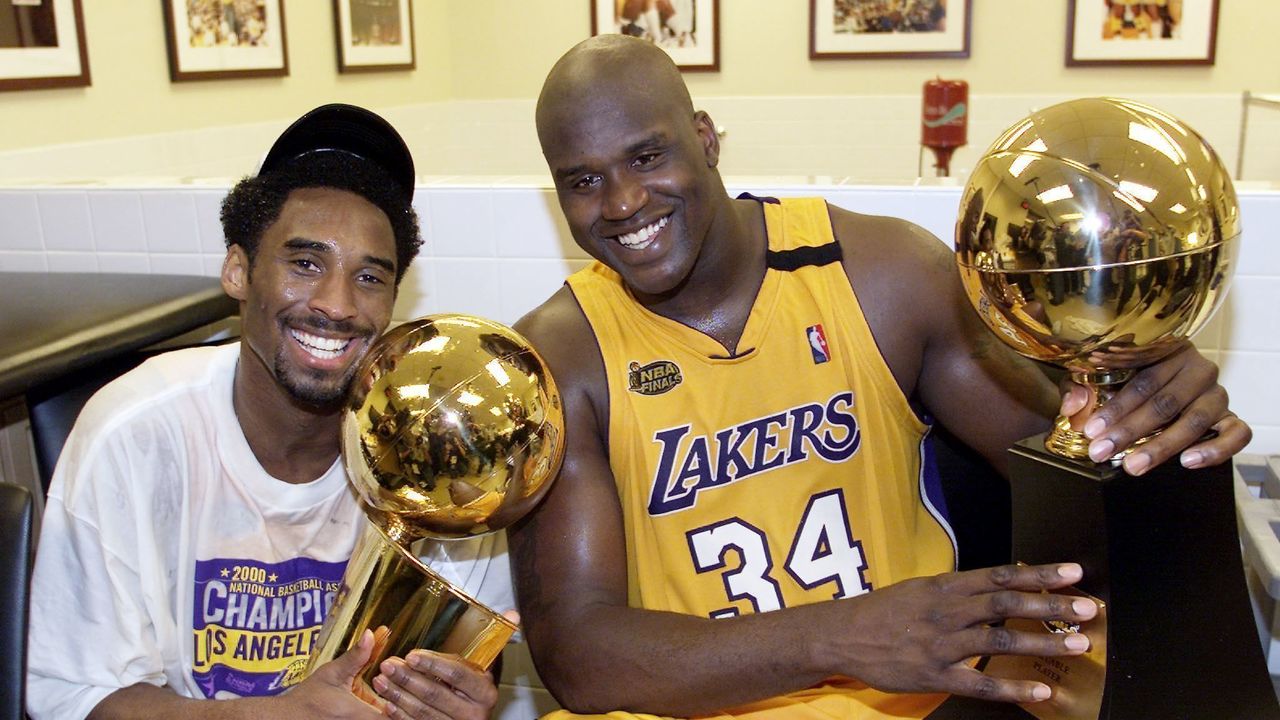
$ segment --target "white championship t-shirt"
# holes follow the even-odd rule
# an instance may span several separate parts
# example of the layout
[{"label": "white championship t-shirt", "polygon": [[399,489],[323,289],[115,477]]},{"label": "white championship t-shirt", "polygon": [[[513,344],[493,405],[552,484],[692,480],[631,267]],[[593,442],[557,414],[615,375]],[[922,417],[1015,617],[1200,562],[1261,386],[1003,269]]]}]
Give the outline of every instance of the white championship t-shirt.
[{"label": "white championship t-shirt", "polygon": [[[32,718],[82,718],[110,692],[140,682],[164,685],[192,698],[224,698],[278,693],[300,680],[299,673],[339,584],[356,537],[366,522],[348,486],[340,461],[312,483],[289,484],[267,475],[251,452],[231,405],[232,386],[239,345],[176,351],[155,357],[102,389],[86,405],[66,443],[50,489],[33,581],[29,651],[28,706]],[[484,603],[500,611],[514,606],[503,534],[464,541],[425,544],[426,564]]]}]

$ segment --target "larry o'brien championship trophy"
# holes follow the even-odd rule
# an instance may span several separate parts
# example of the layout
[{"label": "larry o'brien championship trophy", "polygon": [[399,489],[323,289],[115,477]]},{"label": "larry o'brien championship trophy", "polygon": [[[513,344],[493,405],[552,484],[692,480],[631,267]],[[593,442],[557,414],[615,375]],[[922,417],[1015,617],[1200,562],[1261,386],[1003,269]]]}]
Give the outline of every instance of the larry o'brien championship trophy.
[{"label": "larry o'brien championship trophy", "polygon": [[[1097,403],[1073,418],[1058,417],[1050,433],[1018,442],[1010,456],[1014,560],[1027,563],[1077,561],[1085,572],[1075,591],[1101,601],[1098,617],[1079,628],[1092,642],[1086,655],[1060,658],[997,656],[985,668],[990,675],[1042,680],[1053,689],[1052,699],[1023,707],[1042,720],[1090,718],[1140,719],[1157,718],[1280,718],[1247,594],[1238,536],[1231,465],[1188,471],[1172,460],[1137,478],[1126,475],[1114,461],[1097,465],[1088,459],[1082,428],[1089,416],[1138,370],[1182,347],[1223,302],[1240,243],[1239,209],[1228,172],[1209,145],[1187,125],[1159,110],[1122,99],[1088,98],[1063,103],[1035,112],[1006,131],[976,164],[962,197],[955,253],[966,293],[995,336],[1029,358],[1059,366],[1097,395]],[[1029,631],[1062,632],[1050,623],[1014,621],[1008,625]]]},{"label": "larry o'brien championship trophy", "polygon": [[309,658],[306,674],[354,646],[367,628],[375,633],[373,657],[357,677],[352,692],[372,703],[376,697],[370,685],[384,659],[420,648],[456,654],[485,669],[502,651],[517,626],[432,572],[411,550],[412,542],[424,538],[447,540],[475,537],[503,529],[527,513],[547,491],[564,455],[563,410],[556,386],[544,362],[522,336],[501,324],[465,315],[433,315],[392,328],[370,350],[357,372],[342,420],[342,455],[353,487],[370,521],[355,547],[337,596]]}]

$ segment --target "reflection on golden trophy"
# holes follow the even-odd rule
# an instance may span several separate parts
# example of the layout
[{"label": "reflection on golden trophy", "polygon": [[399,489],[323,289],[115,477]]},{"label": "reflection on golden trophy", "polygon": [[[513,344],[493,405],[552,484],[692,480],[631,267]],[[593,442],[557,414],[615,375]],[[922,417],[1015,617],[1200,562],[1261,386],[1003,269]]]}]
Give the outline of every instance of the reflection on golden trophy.
[{"label": "reflection on golden trophy", "polygon": [[342,453],[350,481],[371,522],[357,543],[337,597],[309,659],[307,674],[355,645],[366,628],[375,632],[375,648],[370,662],[357,677],[354,693],[370,701],[375,697],[369,685],[383,659],[421,648],[458,654],[481,668],[488,668],[517,628],[508,620],[463,593],[426,567],[409,547],[418,538],[463,539],[502,530],[529,511],[544,495],[558,470],[564,452],[563,412],[556,386],[544,362],[521,335],[498,323],[462,315],[433,315],[393,328],[370,349],[356,376],[342,420]]},{"label": "reflection on golden trophy", "polygon": [[1041,720],[1177,717],[1190,719],[1280,718],[1252,619],[1237,531],[1231,464],[1190,470],[1168,462],[1132,477],[1111,463],[1090,463],[1081,427],[1134,372],[1183,347],[1222,302],[1229,284],[1240,235],[1239,208],[1229,175],[1210,146],[1185,124],[1158,110],[1122,99],[1092,98],[1066,102],[1035,112],[1006,131],[978,162],[961,199],[955,254],[968,298],[997,337],[1027,357],[1066,368],[1073,380],[1093,390],[1094,404],[1071,419],[1058,417],[1050,433],[1016,442],[1009,455],[1013,559],[1031,564],[1074,560],[1084,568],[1084,579],[1068,592],[1087,595],[1099,603],[1099,616],[1082,625],[1016,620],[1007,626],[1029,632],[1082,631],[1091,646],[1083,655],[1051,657],[996,655],[983,668],[992,677],[1034,679],[1050,686],[1050,699],[1020,707]]},{"label": "reflection on golden trophy", "polygon": [[1071,419],[1059,416],[1045,446],[1064,458],[1087,459],[1087,442],[1080,430],[1092,415],[1139,368],[1150,365],[1174,351],[1208,320],[1227,292],[1240,229],[1239,210],[1229,174],[1210,146],[1184,123],[1156,109],[1122,99],[1090,98],[1066,102],[1035,112],[1006,131],[977,163],[962,198],[955,249],[965,289],[984,321],[999,338],[1027,357],[1066,368],[1074,381],[1094,390],[1095,404]]}]

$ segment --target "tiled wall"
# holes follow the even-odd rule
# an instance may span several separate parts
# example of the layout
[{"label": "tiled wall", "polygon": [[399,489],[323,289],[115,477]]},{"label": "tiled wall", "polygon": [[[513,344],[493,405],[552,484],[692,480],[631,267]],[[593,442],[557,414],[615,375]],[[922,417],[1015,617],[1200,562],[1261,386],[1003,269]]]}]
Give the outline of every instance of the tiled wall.
[{"label": "tiled wall", "polygon": [[[733,175],[797,175],[856,179],[860,182],[901,182],[921,174],[933,176],[932,155],[919,149],[920,96],[908,94],[876,96],[858,95],[811,97],[714,97],[694,99],[723,130],[722,168]],[[0,152],[0,180],[24,179],[93,180],[120,176],[237,177],[252,172],[265,149],[290,119],[273,122],[207,128],[147,136]],[[400,130],[414,152],[419,175],[546,175],[533,126],[533,100],[446,101],[378,109]],[[1244,104],[1238,94],[1132,96],[1180,117],[1207,138],[1234,172],[1237,167]],[[970,95],[969,144],[957,150],[951,164],[952,176],[962,177],[999,133],[1032,110],[1068,99],[1060,95],[991,95]],[[1280,180],[1280,106],[1251,105],[1244,147],[1243,179]]]},{"label": "tiled wall", "polygon": [[[566,275],[585,265],[588,258],[570,239],[552,193],[537,178],[458,181],[448,178],[423,180],[414,202],[422,218],[426,245],[401,286],[395,314],[400,320],[440,311],[467,312],[511,323],[557,289]],[[0,271],[140,273],[217,275],[224,249],[216,211],[228,184],[215,186],[0,187]],[[1245,233],[1234,283],[1224,308],[1196,338],[1197,346],[1218,361],[1235,410],[1252,424],[1256,436],[1248,451],[1261,454],[1280,454],[1280,386],[1273,373],[1280,359],[1280,244],[1273,239],[1280,224],[1280,187],[1258,183],[1238,183]],[[730,177],[730,190],[779,195],[820,194],[836,204],[860,212],[899,216],[914,221],[949,243],[961,189],[958,183],[865,186],[803,183],[794,178]]]}]

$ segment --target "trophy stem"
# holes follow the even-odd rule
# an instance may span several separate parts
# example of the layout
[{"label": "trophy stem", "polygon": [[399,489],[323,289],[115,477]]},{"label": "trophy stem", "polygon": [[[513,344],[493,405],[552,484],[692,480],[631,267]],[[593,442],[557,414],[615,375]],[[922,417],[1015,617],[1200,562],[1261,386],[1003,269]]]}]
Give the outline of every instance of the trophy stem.
[{"label": "trophy stem", "polygon": [[[1071,380],[1087,388],[1092,399],[1086,408],[1070,417],[1058,415],[1051,430],[1045,438],[1045,448],[1055,455],[1076,460],[1090,461],[1088,451],[1089,439],[1083,433],[1084,426],[1132,375],[1134,371],[1127,369],[1105,371],[1083,370],[1071,370]],[[1109,459],[1117,463],[1129,450],[1125,450]],[[1149,438],[1144,438],[1134,443],[1130,450]]]},{"label": "trophy stem", "polygon": [[392,541],[381,527],[370,521],[357,543],[337,596],[313,647],[306,674],[355,646],[366,628],[374,632],[375,645],[371,658],[359,674],[353,692],[372,703],[377,698],[369,686],[378,673],[381,662],[390,656],[405,657],[411,650],[419,648],[458,655],[485,670],[500,653],[517,627],[504,617],[470,597],[424,565],[403,543]]}]

